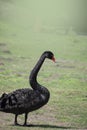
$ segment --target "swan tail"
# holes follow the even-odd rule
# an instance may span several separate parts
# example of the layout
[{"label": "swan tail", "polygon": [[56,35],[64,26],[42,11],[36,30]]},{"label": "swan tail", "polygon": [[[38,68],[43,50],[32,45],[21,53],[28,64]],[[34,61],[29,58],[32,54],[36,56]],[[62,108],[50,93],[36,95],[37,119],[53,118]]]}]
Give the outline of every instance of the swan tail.
[{"label": "swan tail", "polygon": [[6,93],[2,94],[2,96],[0,98],[0,111],[6,111],[4,110],[8,109],[13,106],[17,103],[17,99],[14,94],[7,94]]},{"label": "swan tail", "polygon": [[7,99],[6,100],[7,94],[5,93],[4,92],[0,98],[0,111],[4,110],[2,109],[5,108],[5,106]]}]

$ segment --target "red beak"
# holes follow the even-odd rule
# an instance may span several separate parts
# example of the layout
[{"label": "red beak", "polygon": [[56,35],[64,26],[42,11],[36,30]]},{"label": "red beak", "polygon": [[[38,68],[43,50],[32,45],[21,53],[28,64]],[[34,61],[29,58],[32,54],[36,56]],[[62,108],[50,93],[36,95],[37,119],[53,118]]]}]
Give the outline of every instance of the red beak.
[{"label": "red beak", "polygon": [[53,55],[52,59],[55,63],[55,57]]}]

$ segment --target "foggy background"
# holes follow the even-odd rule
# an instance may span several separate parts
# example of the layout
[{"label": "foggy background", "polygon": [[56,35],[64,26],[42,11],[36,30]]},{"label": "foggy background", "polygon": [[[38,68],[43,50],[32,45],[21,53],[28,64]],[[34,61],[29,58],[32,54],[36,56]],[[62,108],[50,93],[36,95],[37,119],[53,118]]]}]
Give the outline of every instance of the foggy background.
[{"label": "foggy background", "polygon": [[67,34],[68,32],[73,30],[74,31],[79,34],[86,34],[87,32],[87,0],[24,0],[26,1],[20,0],[16,1],[12,0],[0,0],[0,20],[4,21],[2,22],[8,22],[10,25],[11,23],[19,27],[27,30],[27,28],[31,30],[29,31],[39,32],[39,31],[43,32],[47,32],[51,31],[53,32]]}]

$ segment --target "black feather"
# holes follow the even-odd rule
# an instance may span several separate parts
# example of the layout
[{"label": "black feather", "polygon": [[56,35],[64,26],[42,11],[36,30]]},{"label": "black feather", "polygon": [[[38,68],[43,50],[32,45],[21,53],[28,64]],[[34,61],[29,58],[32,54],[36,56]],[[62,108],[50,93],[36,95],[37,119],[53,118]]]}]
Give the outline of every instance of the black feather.
[{"label": "black feather", "polygon": [[11,113],[15,114],[15,124],[17,124],[17,117],[20,113],[21,114],[25,113],[25,120],[24,125],[26,125],[27,119],[27,114],[30,112],[38,109],[47,103],[49,99],[50,95],[50,94],[47,88],[44,87],[40,85],[37,81],[37,75],[46,57],[47,58],[52,59],[53,53],[48,51],[46,52],[44,52],[41,56],[39,60],[31,72],[29,79],[30,84],[32,88],[32,89],[27,88],[23,89],[19,89],[8,94],[5,93],[1,96],[0,101],[0,111],[7,112],[7,113]]}]

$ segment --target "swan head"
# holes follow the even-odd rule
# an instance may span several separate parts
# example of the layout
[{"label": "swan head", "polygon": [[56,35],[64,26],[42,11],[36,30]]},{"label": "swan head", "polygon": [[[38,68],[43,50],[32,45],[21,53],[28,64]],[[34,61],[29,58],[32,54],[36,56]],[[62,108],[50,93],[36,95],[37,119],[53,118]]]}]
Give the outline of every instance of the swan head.
[{"label": "swan head", "polygon": [[55,58],[53,53],[50,51],[46,51],[42,54],[46,55],[44,56],[49,59],[54,61],[55,63]]}]

